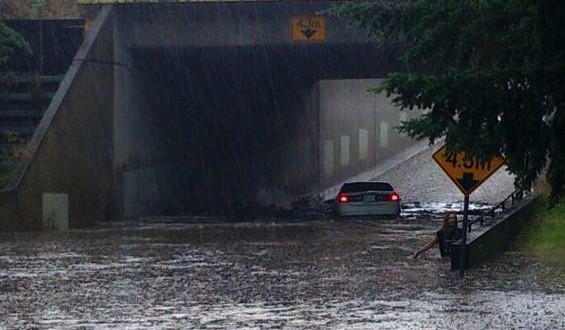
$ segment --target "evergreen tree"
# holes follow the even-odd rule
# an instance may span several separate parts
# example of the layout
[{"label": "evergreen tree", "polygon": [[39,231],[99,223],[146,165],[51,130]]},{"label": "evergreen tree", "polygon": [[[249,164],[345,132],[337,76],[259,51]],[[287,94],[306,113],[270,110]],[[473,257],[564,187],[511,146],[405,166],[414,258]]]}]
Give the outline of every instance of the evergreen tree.
[{"label": "evergreen tree", "polygon": [[0,69],[4,65],[15,50],[23,48],[30,52],[29,45],[23,37],[16,31],[0,21]]},{"label": "evergreen tree", "polygon": [[374,91],[384,91],[393,96],[394,103],[404,109],[427,109],[420,118],[403,123],[398,129],[409,136],[418,139],[428,139],[431,143],[444,136],[449,150],[467,153],[485,160],[498,153],[506,158],[509,171],[515,174],[517,187],[529,189],[537,177],[546,169],[546,175],[552,189],[551,200],[555,203],[564,192],[565,174],[565,43],[565,1],[557,0],[380,0],[361,3],[357,1],[339,5],[332,9],[333,14],[344,17],[367,31],[369,35],[383,42],[384,46],[399,48],[405,68],[402,72],[391,73]]}]

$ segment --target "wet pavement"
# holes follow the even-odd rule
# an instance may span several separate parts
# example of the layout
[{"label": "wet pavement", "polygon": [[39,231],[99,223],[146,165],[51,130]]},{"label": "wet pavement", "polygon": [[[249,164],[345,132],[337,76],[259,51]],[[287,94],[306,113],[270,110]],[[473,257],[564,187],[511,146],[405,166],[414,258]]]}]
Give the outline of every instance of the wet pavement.
[{"label": "wet pavement", "polygon": [[396,220],[378,219],[359,219],[337,220],[328,217],[306,220],[266,218],[240,222],[225,222],[220,219],[185,217],[150,219],[146,222],[122,223],[112,227],[56,233],[0,234],[0,328],[7,329],[565,329],[565,269],[560,266],[549,266],[514,251],[506,253],[461,278],[449,269],[449,260],[442,260],[437,249],[430,250],[419,260],[411,260],[410,255],[429,238],[440,224],[439,216],[421,212]]}]

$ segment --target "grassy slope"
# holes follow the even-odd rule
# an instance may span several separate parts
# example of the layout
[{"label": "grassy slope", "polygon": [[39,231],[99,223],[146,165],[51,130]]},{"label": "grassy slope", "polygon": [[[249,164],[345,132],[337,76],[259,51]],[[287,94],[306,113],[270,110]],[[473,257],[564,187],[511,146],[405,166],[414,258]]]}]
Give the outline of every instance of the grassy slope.
[{"label": "grassy slope", "polygon": [[562,263],[565,262],[565,201],[563,200],[552,209],[548,209],[544,200],[541,197],[535,204],[532,224],[524,233],[524,239],[519,248],[523,251],[549,261],[554,261]]}]

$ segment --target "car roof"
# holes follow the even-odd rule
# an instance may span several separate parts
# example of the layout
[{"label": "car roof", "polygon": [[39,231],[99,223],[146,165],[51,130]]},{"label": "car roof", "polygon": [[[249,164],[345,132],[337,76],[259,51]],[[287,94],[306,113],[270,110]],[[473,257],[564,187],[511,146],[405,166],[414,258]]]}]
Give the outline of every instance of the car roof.
[{"label": "car roof", "polygon": [[339,192],[350,193],[360,192],[367,191],[394,191],[394,188],[387,182],[365,181],[367,182],[352,182],[344,183],[341,188]]}]

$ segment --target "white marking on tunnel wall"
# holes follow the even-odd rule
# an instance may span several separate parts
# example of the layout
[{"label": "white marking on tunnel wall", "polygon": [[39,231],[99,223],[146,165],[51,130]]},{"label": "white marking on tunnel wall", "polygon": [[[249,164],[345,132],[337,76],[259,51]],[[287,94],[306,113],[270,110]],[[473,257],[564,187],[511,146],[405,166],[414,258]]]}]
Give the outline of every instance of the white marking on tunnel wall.
[{"label": "white marking on tunnel wall", "polygon": [[348,166],[350,163],[350,137],[348,136],[341,136],[340,141],[340,154],[341,166]]},{"label": "white marking on tunnel wall", "polygon": [[368,158],[368,131],[369,130],[360,128],[359,131],[359,160],[363,160]]},{"label": "white marking on tunnel wall", "polygon": [[332,140],[324,140],[323,149],[323,166],[324,172],[326,175],[330,175],[334,173],[334,141]]},{"label": "white marking on tunnel wall", "polygon": [[68,230],[68,211],[69,203],[68,194],[64,193],[44,193],[42,196],[42,215],[43,229],[48,230]]},{"label": "white marking on tunnel wall", "polygon": [[381,122],[380,125],[379,133],[380,131],[379,137],[380,147],[383,148],[387,148],[389,144],[389,123],[387,122]]}]

